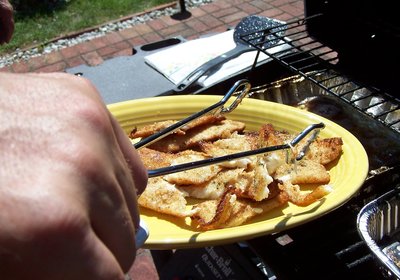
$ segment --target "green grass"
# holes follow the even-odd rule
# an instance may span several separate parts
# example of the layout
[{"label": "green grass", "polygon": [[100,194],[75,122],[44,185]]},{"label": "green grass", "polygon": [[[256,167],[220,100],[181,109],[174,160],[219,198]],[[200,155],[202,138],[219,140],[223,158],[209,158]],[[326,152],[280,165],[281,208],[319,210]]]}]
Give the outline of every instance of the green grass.
[{"label": "green grass", "polygon": [[15,0],[10,2],[14,5],[14,12],[15,29],[13,37],[10,43],[0,47],[0,55],[13,52],[18,48],[23,49],[30,46],[43,44],[54,38],[107,22],[111,20],[116,20],[122,17],[141,12],[156,6],[163,4],[177,2],[170,0]]}]

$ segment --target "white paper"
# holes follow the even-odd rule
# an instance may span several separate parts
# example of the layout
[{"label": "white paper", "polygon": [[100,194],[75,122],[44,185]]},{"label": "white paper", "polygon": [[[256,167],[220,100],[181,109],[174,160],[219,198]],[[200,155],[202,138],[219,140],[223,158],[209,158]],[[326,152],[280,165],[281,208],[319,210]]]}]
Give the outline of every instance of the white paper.
[{"label": "white paper", "polygon": [[[230,30],[225,32],[207,37],[188,41],[161,51],[156,52],[145,57],[145,61],[151,66],[158,71],[176,85],[182,81],[189,74],[197,68],[212,59],[236,47],[233,37],[234,30]],[[209,77],[205,76],[200,78],[198,82],[204,86],[208,86],[240,71],[252,66],[254,62],[256,54],[256,50],[243,54],[223,64],[216,72],[211,74]],[[268,49],[268,52],[272,53],[280,51],[288,48],[287,43],[279,46]],[[261,52],[258,59],[258,62],[264,61],[270,57]]]}]

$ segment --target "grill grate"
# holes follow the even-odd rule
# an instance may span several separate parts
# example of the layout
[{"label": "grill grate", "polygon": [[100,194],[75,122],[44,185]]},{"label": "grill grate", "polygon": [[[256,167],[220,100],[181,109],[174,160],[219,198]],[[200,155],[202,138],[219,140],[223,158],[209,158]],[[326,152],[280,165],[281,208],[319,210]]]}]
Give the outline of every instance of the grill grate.
[{"label": "grill grate", "polygon": [[[385,141],[395,138],[394,145],[397,150],[400,127],[400,100],[392,93],[379,89],[355,73],[350,74],[339,52],[335,51],[322,42],[314,39],[307,31],[307,26],[310,22],[318,19],[322,15],[316,15],[242,36],[242,40],[258,50],[252,69],[256,73],[255,66],[259,64],[258,58],[261,53],[268,55],[276,62],[297,75],[286,79],[298,86],[293,86],[286,82],[284,90],[279,86],[283,83],[272,83],[253,88],[251,94],[257,98],[266,96],[276,102],[299,106],[304,99],[309,106],[310,100],[316,96],[321,100],[329,100],[324,107],[328,118],[336,117],[336,113],[340,112],[338,123],[350,129],[363,143],[369,153],[371,176],[358,195],[342,207],[327,215],[322,219],[314,221],[279,234],[288,234],[295,242],[284,246],[276,245],[274,236],[261,238],[249,241],[253,248],[280,278],[297,278],[318,279],[321,274],[327,279],[375,279],[390,278],[388,272],[376,259],[359,235],[355,226],[355,215],[365,203],[392,188],[398,178],[398,159],[397,152],[392,151],[384,155],[378,153],[376,148],[381,145],[373,139],[377,128],[381,129],[381,123],[389,129],[380,130],[379,137]],[[283,51],[270,53],[263,46],[273,39],[279,45],[286,45]],[[297,81],[306,79],[314,85],[301,87]],[[296,97],[291,99],[286,97],[286,90]],[[302,257],[304,252],[308,252],[307,263]],[[395,167],[392,172],[389,167],[392,163]],[[318,242],[317,248],[309,245]],[[341,112],[333,104],[340,105]],[[319,242],[324,239],[332,242]],[[383,173],[374,174],[382,169]],[[370,131],[364,125],[372,127]],[[311,257],[313,261],[311,265],[309,261]],[[268,250],[258,249],[268,247]],[[281,35],[283,29],[286,31]]]},{"label": "grill grate", "polygon": [[[378,121],[397,132],[400,132],[400,100],[384,91],[371,86],[367,86],[355,79],[343,74],[343,70],[340,65],[338,53],[310,36],[305,28],[308,21],[315,20],[322,15],[313,15],[315,16],[289,22],[277,27],[267,29],[244,35],[241,39],[258,50],[254,63],[254,68],[256,64],[261,51],[293,72],[300,75],[314,83],[326,91],[327,94],[334,95],[358,110]],[[283,51],[272,53],[270,54],[263,46],[273,40],[279,40],[278,45],[286,45],[291,46]],[[284,35],[280,35],[283,29],[285,30]],[[333,85],[331,81],[335,81]]]}]

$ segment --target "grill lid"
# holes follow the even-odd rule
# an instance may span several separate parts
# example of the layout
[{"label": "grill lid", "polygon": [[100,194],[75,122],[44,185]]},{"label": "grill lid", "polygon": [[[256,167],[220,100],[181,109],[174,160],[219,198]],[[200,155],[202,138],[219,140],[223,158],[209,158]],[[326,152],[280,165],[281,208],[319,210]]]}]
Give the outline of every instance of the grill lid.
[{"label": "grill lid", "polygon": [[307,17],[318,15],[322,15],[307,22],[307,31],[311,36],[338,52],[341,66],[350,74],[360,80],[367,81],[372,85],[396,94],[396,72],[388,69],[396,69],[400,60],[400,24],[395,5],[397,1],[385,0],[353,0],[349,1],[345,0],[305,0],[305,12]]}]

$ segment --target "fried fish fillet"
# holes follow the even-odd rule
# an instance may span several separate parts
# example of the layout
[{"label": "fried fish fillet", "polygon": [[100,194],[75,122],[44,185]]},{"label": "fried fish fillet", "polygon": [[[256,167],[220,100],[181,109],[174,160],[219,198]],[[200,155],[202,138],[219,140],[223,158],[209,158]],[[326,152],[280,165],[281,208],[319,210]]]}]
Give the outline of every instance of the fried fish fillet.
[{"label": "fried fish fillet", "polygon": [[[273,180],[271,176],[270,176],[263,160],[263,156],[253,156],[221,163],[219,165],[225,168],[236,170],[232,171],[221,173],[215,179],[204,186],[205,190],[196,189],[196,194],[201,193],[203,197],[208,193],[216,193],[209,190],[214,190],[216,185],[217,186],[223,183],[219,180],[225,180],[226,184],[234,186],[236,194],[240,197],[245,197],[260,201],[268,197],[269,191],[268,186]],[[253,133],[239,134],[235,131],[228,139],[222,139],[212,142],[204,142],[199,145],[202,151],[215,157],[251,150],[257,148],[258,144],[258,133]]]},{"label": "fried fish fillet", "polygon": [[157,212],[171,215],[179,217],[187,217],[193,215],[197,210],[187,210],[186,206],[187,202],[185,198],[188,195],[184,192],[179,190],[173,185],[164,180],[160,176],[155,178],[150,178],[146,187],[143,193],[139,196],[138,201],[139,205],[146,208],[153,210]]},{"label": "fried fish fillet", "polygon": [[270,177],[265,168],[258,167],[252,170],[247,171],[243,168],[224,169],[216,176],[209,181],[199,185],[180,186],[179,189],[183,190],[188,193],[190,197],[202,199],[217,199],[221,197],[228,186],[234,189],[234,193],[241,198],[249,198],[256,201],[260,201],[267,198],[269,194],[268,185],[274,180]]},{"label": "fried fish fillet", "polygon": [[[140,148],[139,154],[145,167],[148,169],[154,169],[191,162],[202,160],[209,158],[205,153],[190,150],[186,150],[175,154],[162,152],[146,148]],[[201,167],[185,171],[175,173],[163,176],[165,180],[173,184],[185,185],[196,184],[196,185],[205,183],[215,177],[221,169],[221,167],[217,165],[208,165],[210,166]]]},{"label": "fried fish fillet", "polygon": [[259,202],[255,202],[250,200],[242,199],[238,199],[234,205],[230,216],[225,223],[225,227],[230,227],[237,226],[241,225],[245,223],[256,216],[261,214],[266,213],[276,208],[284,206],[289,201],[286,193],[282,192],[276,196],[270,199],[267,199]]},{"label": "fried fish fillet", "polygon": [[283,144],[293,139],[293,135],[288,132],[289,131],[283,130],[276,130],[272,124],[268,123],[262,125],[259,131],[260,138],[260,142],[261,142],[263,146],[274,146]]},{"label": "fried fish fillet", "polygon": [[202,184],[194,185],[180,186],[177,188],[185,192],[191,197],[201,199],[208,199],[215,200],[221,198],[225,191],[228,185],[235,186],[236,190],[239,187],[245,189],[249,187],[253,180],[253,178],[246,178],[246,172],[244,172],[244,168],[236,168],[232,169],[224,169],[216,176],[209,181]]},{"label": "fried fish fillet", "polygon": [[293,184],[327,184],[330,180],[330,176],[328,172],[325,167],[321,164],[317,162],[311,160],[303,159],[294,163],[286,164],[281,165],[277,170],[274,176],[275,179],[286,182],[287,180]]},{"label": "fried fish fillet", "polygon": [[159,151],[176,153],[180,151],[193,148],[198,146],[200,142],[205,141],[213,141],[218,139],[230,137],[232,133],[236,131],[239,132],[243,131],[246,125],[242,122],[230,120],[224,120],[220,122],[215,124],[208,124],[202,125],[186,131],[185,135],[182,135],[178,137],[174,135],[170,135],[150,145],[148,147]]},{"label": "fried fish fillet", "polygon": [[[251,156],[253,157],[244,158],[222,163],[220,165],[227,168],[231,168],[235,167],[244,168],[242,172],[237,174],[235,181],[228,182],[235,187],[236,193],[239,197],[245,197],[260,201],[268,197],[269,191],[268,186],[273,180],[266,167],[262,156]],[[215,157],[256,149],[258,147],[259,139],[258,133],[251,133],[239,134],[235,132],[231,136],[230,138],[218,140],[213,142],[202,143],[200,146],[203,151]]]},{"label": "fried fish fillet", "polygon": [[342,149],[343,143],[342,139],[338,137],[332,137],[334,138],[317,139],[313,142],[311,144],[305,156],[306,159],[312,160],[321,163],[319,164],[325,165],[339,158],[342,153]]},{"label": "fried fish fillet", "polygon": [[256,201],[260,201],[265,199],[268,198],[269,194],[269,187],[268,189],[269,184],[273,182],[273,178],[269,174],[264,162],[263,163],[262,157],[257,157],[258,160],[254,169],[254,181],[248,189],[246,194],[248,198],[250,198]]},{"label": "fried fish fillet", "polygon": [[[151,135],[176,123],[178,121],[171,120],[167,120],[165,121],[159,121],[152,124],[147,125],[138,129],[138,128],[135,127],[129,134],[130,139],[141,138],[146,137]],[[180,130],[178,130],[174,133],[179,134],[184,134],[184,132]]]},{"label": "fried fish fillet", "polygon": [[[202,151],[213,157],[218,157],[235,153],[252,150],[257,148],[258,138],[258,133],[248,133],[240,134],[234,131],[229,138],[221,139],[217,140],[213,142],[200,142],[199,147]],[[246,167],[256,158],[248,157],[220,163],[220,165],[227,168],[242,167]]]},{"label": "fried fish fillet", "polygon": [[[167,175],[163,176],[165,180],[173,184],[182,185],[196,185],[203,184],[209,181],[216,176],[221,169],[221,166],[214,164],[216,165],[210,165],[203,167],[196,168]],[[178,164],[194,162],[202,160],[209,158],[206,154],[190,150],[186,150],[181,152],[177,154],[171,155],[174,158],[171,161],[171,165],[178,165]]]},{"label": "fried fish fillet", "polygon": [[225,155],[230,153],[234,153],[256,149],[258,146],[258,133],[248,133],[240,134],[237,132],[233,132],[229,138],[221,139],[217,140],[213,142],[204,142],[200,144],[201,150],[213,156],[220,156]]},{"label": "fried fish fillet", "polygon": [[[342,153],[343,140],[338,137],[332,137],[334,138],[316,139],[309,145],[304,158],[325,165],[339,158]],[[287,143],[292,140],[295,136],[285,131],[279,131],[274,128],[272,124],[264,124],[260,130],[260,139],[264,142],[266,146],[279,145]],[[299,153],[307,143],[307,138],[305,138],[288,153],[287,151],[276,151],[272,153],[275,159],[279,159],[279,162],[288,161],[292,161]],[[274,170],[270,170],[270,174],[274,172]],[[289,156],[288,160],[285,159]]]},{"label": "fried fish fillet", "polygon": [[280,189],[287,194],[289,200],[296,205],[301,206],[307,206],[315,202],[332,192],[331,186],[327,185],[323,185],[319,186],[310,192],[306,193],[302,193],[299,185],[286,181],[278,184]]},{"label": "fried fish fillet", "polygon": [[164,167],[170,166],[172,161],[175,157],[175,155],[169,154],[151,149],[144,147],[140,149],[139,148],[138,152],[144,166],[149,170]]},{"label": "fried fish fillet", "polygon": [[[178,122],[179,121],[173,120],[169,120],[165,121],[161,121],[138,128],[135,127],[130,133],[129,136],[132,139],[137,138],[141,138],[149,136],[154,134]],[[174,132],[177,135],[184,135],[186,131],[198,126],[206,124],[211,124],[219,122],[227,118],[220,114],[215,115],[213,114],[208,114],[192,121],[182,127]]]},{"label": "fried fish fillet", "polygon": [[[289,150],[282,150],[194,169],[150,179],[146,190],[140,195],[139,200],[140,205],[158,212],[179,217],[190,217],[200,230],[205,230],[230,227],[240,225],[260,214],[285,205],[289,201],[300,206],[306,206],[320,199],[332,191],[329,185],[330,177],[329,173],[324,166],[340,157],[343,143],[340,137],[324,139],[317,139],[309,145],[306,155],[301,161],[294,161],[295,157],[305,144],[305,140]],[[272,124],[264,124],[258,132],[244,132],[244,123],[228,120],[216,120],[213,124],[211,119],[204,119],[195,125],[168,136],[151,145],[150,148],[143,148],[138,150],[146,168],[152,169],[245,151],[252,150],[261,147],[284,144],[292,140],[295,136],[286,131],[275,130]],[[189,210],[187,204],[187,197],[206,199]],[[171,124],[167,122],[153,125],[146,128],[146,134]],[[300,188],[300,184],[321,184],[312,191],[303,192]]]},{"label": "fried fish fillet", "polygon": [[229,218],[231,214],[231,211],[236,200],[236,196],[233,191],[233,188],[228,188],[220,199],[216,200],[207,200],[196,205],[192,209],[196,212],[190,217],[197,222],[199,226],[202,230],[206,230],[219,228],[223,228],[225,223]]},{"label": "fried fish fillet", "polygon": [[242,224],[254,217],[263,213],[270,211],[275,208],[282,206],[288,202],[287,194],[283,192],[278,194],[274,198],[257,202],[247,199],[238,199],[234,193],[234,189],[228,189],[221,199],[217,200],[208,200],[195,205],[193,209],[198,211],[192,215],[192,219],[197,223],[198,227],[202,230],[207,230],[237,226]]}]

